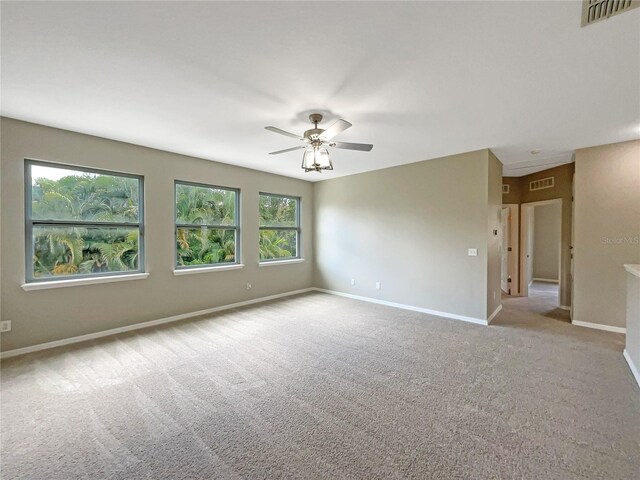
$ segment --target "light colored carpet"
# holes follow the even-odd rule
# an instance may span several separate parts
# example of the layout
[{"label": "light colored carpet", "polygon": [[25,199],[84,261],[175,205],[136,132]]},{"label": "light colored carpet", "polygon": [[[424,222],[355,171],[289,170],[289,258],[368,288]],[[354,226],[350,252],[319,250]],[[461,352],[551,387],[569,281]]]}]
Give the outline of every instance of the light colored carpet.
[{"label": "light colored carpet", "polygon": [[555,309],[544,296],[527,299],[505,299],[505,307],[492,326],[485,327],[318,293],[312,293],[149,330],[7,360],[2,367],[2,479],[177,479],[298,478],[571,479],[575,478],[638,479],[640,471],[640,393],[622,357],[623,336],[573,326],[548,314]]},{"label": "light colored carpet", "polygon": [[559,288],[559,284],[555,284],[550,282],[533,281],[529,287],[528,292],[530,297],[537,296],[542,296],[547,297],[548,301],[553,301],[556,305],[558,304]]}]

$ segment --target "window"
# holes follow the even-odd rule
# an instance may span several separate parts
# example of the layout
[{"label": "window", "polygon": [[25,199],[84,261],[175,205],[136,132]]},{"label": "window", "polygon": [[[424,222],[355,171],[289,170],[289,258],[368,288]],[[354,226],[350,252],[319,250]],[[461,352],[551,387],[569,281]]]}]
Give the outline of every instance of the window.
[{"label": "window", "polygon": [[144,268],[143,178],[137,176],[36,161],[27,160],[25,165],[26,219],[26,282],[32,282],[91,277],[142,272]]},{"label": "window", "polygon": [[239,190],[221,187],[175,181],[176,255],[176,265],[177,269],[207,266],[237,264],[239,248],[239,224],[238,220],[239,204]]},{"label": "window", "polygon": [[294,197],[264,193],[260,193],[259,200],[259,254],[261,262],[275,261],[287,259],[300,258],[300,198]]}]

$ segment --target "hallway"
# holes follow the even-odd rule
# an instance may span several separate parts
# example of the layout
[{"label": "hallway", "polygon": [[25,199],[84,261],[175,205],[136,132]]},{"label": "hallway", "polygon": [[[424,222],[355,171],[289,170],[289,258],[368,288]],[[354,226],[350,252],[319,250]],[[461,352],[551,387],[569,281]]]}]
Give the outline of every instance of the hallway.
[{"label": "hallway", "polygon": [[551,301],[554,301],[558,305],[559,288],[559,284],[549,282],[533,281],[529,287],[529,296],[544,297]]},{"label": "hallway", "polygon": [[[529,287],[529,297],[511,296],[503,294],[502,299],[504,312],[506,309],[512,313],[525,314],[530,314],[531,316],[528,321],[540,322],[542,319],[547,318],[566,323],[571,323],[569,311],[559,308],[559,285],[553,283],[534,281]],[[504,314],[501,313],[498,318],[503,318]],[[492,325],[496,324],[495,320]]]}]

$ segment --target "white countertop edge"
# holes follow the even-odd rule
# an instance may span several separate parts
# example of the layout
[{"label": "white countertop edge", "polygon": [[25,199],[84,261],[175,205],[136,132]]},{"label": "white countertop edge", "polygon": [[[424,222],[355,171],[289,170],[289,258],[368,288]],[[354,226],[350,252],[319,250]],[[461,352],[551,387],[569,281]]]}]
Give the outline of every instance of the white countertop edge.
[{"label": "white countertop edge", "polygon": [[631,274],[637,276],[635,277],[640,277],[640,264],[625,264],[624,266],[626,271]]}]

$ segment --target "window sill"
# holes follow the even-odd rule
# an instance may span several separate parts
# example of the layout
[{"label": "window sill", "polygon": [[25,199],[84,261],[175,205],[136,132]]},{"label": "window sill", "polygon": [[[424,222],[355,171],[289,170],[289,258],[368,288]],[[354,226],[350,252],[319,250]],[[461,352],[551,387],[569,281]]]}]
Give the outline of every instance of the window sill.
[{"label": "window sill", "polygon": [[49,289],[97,284],[136,280],[144,279],[148,278],[149,273],[137,273],[135,274],[129,274],[106,276],[101,277],[85,278],[62,280],[40,282],[26,283],[21,286],[23,290],[27,291]]},{"label": "window sill", "polygon": [[305,259],[299,258],[295,258],[297,259],[280,260],[276,260],[261,262],[259,263],[259,267],[266,267],[279,265],[303,263]]},{"label": "window sill", "polygon": [[215,272],[220,271],[235,270],[244,268],[244,264],[234,264],[232,265],[225,265],[206,267],[197,267],[189,268],[174,270],[173,274],[177,276],[184,275],[204,273]]}]

